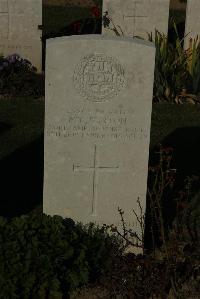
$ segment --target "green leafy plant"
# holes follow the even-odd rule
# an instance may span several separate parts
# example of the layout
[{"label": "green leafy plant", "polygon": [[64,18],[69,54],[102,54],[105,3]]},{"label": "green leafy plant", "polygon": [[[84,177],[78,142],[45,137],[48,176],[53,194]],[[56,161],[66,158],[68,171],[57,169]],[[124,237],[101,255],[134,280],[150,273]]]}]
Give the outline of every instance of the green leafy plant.
[{"label": "green leafy plant", "polygon": [[78,287],[87,283],[102,273],[109,272],[112,264],[116,258],[114,252],[118,252],[119,243],[108,236],[104,235],[105,229],[96,230],[91,226],[86,230],[81,225],[77,225],[70,219],[64,219],[58,216],[51,217],[44,215],[34,215],[30,216],[24,216],[8,220],[0,217],[0,240],[1,244],[0,251],[0,298],[4,299],[7,298],[53,298],[60,295],[69,296],[69,293]]},{"label": "green leafy plant", "polygon": [[187,56],[183,48],[183,40],[180,40],[178,34],[177,30],[176,25],[172,18],[173,27],[176,34],[176,41],[175,45],[169,43],[168,38],[164,35],[155,30],[155,36],[153,40],[152,34],[148,34],[149,40],[150,41],[155,43],[156,51],[155,65],[154,80],[154,101],[160,101],[164,99],[170,101],[175,101],[176,98],[187,85],[188,80],[187,63]]},{"label": "green leafy plant", "polygon": [[190,45],[187,51],[186,50],[187,56],[187,67],[190,75],[191,85],[191,89],[194,95],[195,94],[200,94],[200,41],[198,37],[197,38],[193,40],[191,38],[190,43]]}]

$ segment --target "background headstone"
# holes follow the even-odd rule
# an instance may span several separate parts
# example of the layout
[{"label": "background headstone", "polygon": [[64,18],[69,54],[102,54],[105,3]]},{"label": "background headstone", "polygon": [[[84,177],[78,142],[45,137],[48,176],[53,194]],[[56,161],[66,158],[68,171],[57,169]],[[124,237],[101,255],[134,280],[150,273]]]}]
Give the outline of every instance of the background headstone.
[{"label": "background headstone", "polygon": [[37,67],[38,71],[41,71],[42,57],[42,48],[41,39],[42,31],[38,29],[38,25],[42,25],[42,0],[0,0],[0,54],[3,54],[5,56],[16,53],[26,59],[30,60],[33,65]]},{"label": "background headstone", "polygon": [[[169,0],[113,0],[103,0],[103,16],[105,11],[108,11],[108,16],[111,17],[116,27],[118,24],[121,28],[125,36],[131,36],[129,37],[137,36],[146,39],[148,39],[147,31],[149,33],[153,32],[153,37],[156,29],[162,33],[167,34],[168,30],[169,6]],[[114,32],[102,26],[102,33],[107,35],[115,35]]]},{"label": "background headstone", "polygon": [[185,35],[188,34],[184,42],[184,47],[186,50],[189,46],[189,42],[190,38],[194,39],[198,36],[200,40],[200,1],[198,0],[187,0],[186,16],[185,31]]},{"label": "background headstone", "polygon": [[125,211],[124,218],[129,228],[134,228],[139,231],[132,208],[140,215],[140,210],[137,202],[138,196],[145,213],[147,182],[149,146],[154,73],[155,47],[152,43],[137,39],[127,38],[106,37],[99,35],[85,35],[79,36],[64,37],[47,40],[46,65],[46,94],[45,125],[44,198],[44,213],[51,215],[55,214],[74,219],[83,223],[93,222],[117,225],[121,229],[121,219],[118,211],[118,207]]}]

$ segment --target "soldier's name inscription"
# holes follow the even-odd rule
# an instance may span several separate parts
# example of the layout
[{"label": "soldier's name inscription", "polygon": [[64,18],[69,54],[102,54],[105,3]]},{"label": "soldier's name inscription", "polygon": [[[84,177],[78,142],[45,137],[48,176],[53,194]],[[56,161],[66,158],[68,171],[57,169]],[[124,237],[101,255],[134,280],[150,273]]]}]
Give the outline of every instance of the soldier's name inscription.
[{"label": "soldier's name inscription", "polygon": [[90,110],[83,108],[82,109],[74,108],[66,111],[65,120],[61,122],[55,124],[49,123],[46,128],[47,136],[52,137],[61,137],[68,138],[72,137],[101,139],[124,140],[143,140],[148,137],[147,130],[144,126],[144,128],[138,127],[135,121],[135,112],[132,108],[128,109],[121,108],[109,109],[102,108],[90,109]]}]

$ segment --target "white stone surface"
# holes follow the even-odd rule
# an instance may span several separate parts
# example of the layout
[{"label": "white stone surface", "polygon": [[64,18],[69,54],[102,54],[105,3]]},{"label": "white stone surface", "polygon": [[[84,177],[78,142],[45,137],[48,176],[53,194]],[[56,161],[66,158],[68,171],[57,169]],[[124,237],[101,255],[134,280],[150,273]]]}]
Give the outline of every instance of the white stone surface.
[{"label": "white stone surface", "polygon": [[121,230],[121,219],[118,211],[118,207],[125,211],[124,217],[128,228],[135,228],[139,233],[140,229],[137,224],[132,209],[140,214],[137,202],[138,196],[145,213],[147,183],[148,161],[154,74],[155,48],[153,43],[131,38],[107,37],[100,35],[84,35],[58,38],[47,40],[46,59],[45,141],[44,180],[44,213],[51,215],[60,215],[85,223],[94,222],[100,224],[114,224]]},{"label": "white stone surface", "polygon": [[42,31],[38,29],[38,25],[42,25],[42,0],[0,0],[0,54],[3,54],[5,56],[16,53],[25,58],[31,61],[32,64],[37,67],[38,71],[41,71],[42,57],[42,48],[41,39]]},{"label": "white stone surface", "polygon": [[187,35],[184,42],[184,47],[186,50],[189,46],[189,42],[190,38],[195,39],[197,36],[198,35],[200,41],[200,0],[187,0],[186,18],[185,29],[185,35]]},{"label": "white stone surface", "polygon": [[[148,40],[147,32],[154,34],[156,29],[162,33],[167,34],[168,30],[169,8],[169,0],[103,0],[103,16],[105,11],[108,11],[108,15],[112,20],[116,27],[118,24],[121,28],[125,36],[131,36],[129,37],[137,36]],[[102,34],[111,35],[115,35],[114,32],[102,26]],[[113,27],[111,24],[111,28]]]}]

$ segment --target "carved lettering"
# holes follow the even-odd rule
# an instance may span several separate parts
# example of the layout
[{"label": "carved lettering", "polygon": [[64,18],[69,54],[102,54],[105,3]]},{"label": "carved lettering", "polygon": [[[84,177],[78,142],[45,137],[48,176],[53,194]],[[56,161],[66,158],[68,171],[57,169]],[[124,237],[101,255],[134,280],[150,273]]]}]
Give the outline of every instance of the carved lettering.
[{"label": "carved lettering", "polygon": [[70,138],[74,137],[85,138],[103,139],[122,140],[136,140],[146,139],[148,135],[145,128],[139,128],[135,126],[135,122],[134,111],[120,108],[121,109],[108,110],[98,109],[90,110],[90,111],[75,109],[66,112],[65,123],[54,125],[50,123],[46,129],[47,135],[53,137]]}]

